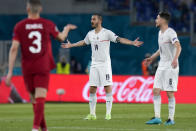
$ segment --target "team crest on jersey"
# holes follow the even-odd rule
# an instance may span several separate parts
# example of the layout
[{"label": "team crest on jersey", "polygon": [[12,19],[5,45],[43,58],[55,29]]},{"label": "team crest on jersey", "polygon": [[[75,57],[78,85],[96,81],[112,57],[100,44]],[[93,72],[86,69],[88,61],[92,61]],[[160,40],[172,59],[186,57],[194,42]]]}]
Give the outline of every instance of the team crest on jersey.
[{"label": "team crest on jersey", "polygon": [[173,41],[177,39],[176,37],[172,39]]}]

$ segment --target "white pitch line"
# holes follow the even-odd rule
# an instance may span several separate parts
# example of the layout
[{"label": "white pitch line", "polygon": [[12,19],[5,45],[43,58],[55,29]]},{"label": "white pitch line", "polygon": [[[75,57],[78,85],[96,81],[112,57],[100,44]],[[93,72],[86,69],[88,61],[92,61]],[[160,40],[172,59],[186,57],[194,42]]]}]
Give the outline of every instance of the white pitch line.
[{"label": "white pitch line", "polygon": [[69,129],[82,130],[109,130],[120,131],[124,131],[137,130],[137,129],[124,128],[120,129],[112,128],[94,128],[88,127],[90,128],[82,127],[49,127],[49,129]]},{"label": "white pitch line", "polygon": [[[141,129],[127,128],[123,128],[119,129],[115,128],[101,128],[97,127],[99,128],[93,127],[95,128],[91,127],[49,127],[49,129],[67,129],[82,130],[105,130],[120,131],[134,131],[138,130],[142,131],[140,130],[149,131],[159,131],[164,129]],[[184,129],[171,129],[171,131],[184,131]],[[165,129],[168,131],[170,131],[170,129]]]}]

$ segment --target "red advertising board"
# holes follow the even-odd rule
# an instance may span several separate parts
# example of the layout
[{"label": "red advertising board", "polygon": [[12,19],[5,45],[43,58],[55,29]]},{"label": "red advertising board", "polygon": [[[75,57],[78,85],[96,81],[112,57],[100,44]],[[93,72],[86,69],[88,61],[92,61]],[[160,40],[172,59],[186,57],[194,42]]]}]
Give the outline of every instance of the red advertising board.
[{"label": "red advertising board", "polygon": [[[131,76],[125,76],[115,75],[114,74],[113,79],[114,82],[112,87],[113,89],[113,94],[114,102],[117,103],[152,103],[153,101],[152,100],[153,96],[152,91],[154,79],[154,77]],[[88,102],[89,93],[89,89],[88,76],[86,75],[58,75],[52,74],[50,78],[49,90],[47,96],[47,101],[53,101],[58,102],[56,101],[71,102]],[[175,94],[177,103],[196,103],[196,77],[182,76],[184,77],[179,77],[178,90]],[[13,84],[16,87],[17,91],[24,100],[29,101],[29,96],[26,90],[24,85],[23,78],[20,76],[16,76],[12,78]],[[105,102],[105,95],[104,88],[102,87],[98,87],[97,92],[97,96],[98,102]],[[166,94],[165,92],[162,92],[162,103],[167,103],[167,99]],[[0,86],[0,94],[4,90],[1,90],[3,86],[1,86],[2,84]],[[1,100],[0,99],[0,103],[4,103],[7,101],[1,102]],[[2,100],[3,98],[0,96],[0,97]],[[58,94],[61,93],[61,95]]]}]

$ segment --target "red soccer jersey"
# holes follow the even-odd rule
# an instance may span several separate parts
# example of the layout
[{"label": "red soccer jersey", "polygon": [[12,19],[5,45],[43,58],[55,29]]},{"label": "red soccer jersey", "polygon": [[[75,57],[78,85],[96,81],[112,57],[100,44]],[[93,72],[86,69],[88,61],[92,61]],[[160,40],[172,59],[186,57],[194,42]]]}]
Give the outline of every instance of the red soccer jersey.
[{"label": "red soccer jersey", "polygon": [[22,67],[23,73],[35,73],[49,71],[54,68],[55,68],[55,63],[53,58],[52,55],[51,43],[50,36],[52,36],[56,38],[59,32],[55,24],[51,21],[46,19],[40,18],[38,19],[25,19],[16,24],[15,28],[14,29],[13,40],[18,40],[20,43],[22,55]]}]

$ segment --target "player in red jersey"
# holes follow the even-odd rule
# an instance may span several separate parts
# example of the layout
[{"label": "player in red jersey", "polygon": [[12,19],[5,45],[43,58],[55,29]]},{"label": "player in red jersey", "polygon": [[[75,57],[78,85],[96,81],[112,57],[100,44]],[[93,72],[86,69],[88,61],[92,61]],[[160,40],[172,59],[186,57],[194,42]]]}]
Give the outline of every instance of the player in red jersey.
[{"label": "player in red jersey", "polygon": [[6,81],[7,85],[9,85],[11,81],[12,73],[19,46],[21,47],[22,59],[22,69],[24,81],[26,86],[32,97],[34,116],[33,128],[32,131],[38,131],[40,127],[43,131],[47,131],[46,123],[44,116],[44,105],[47,92],[48,88],[49,78],[49,74],[50,70],[54,68],[55,64],[52,56],[50,35],[51,36],[60,41],[64,41],[67,36],[69,31],[76,28],[76,26],[69,24],[65,26],[63,31],[59,32],[57,28],[53,22],[49,20],[40,17],[40,13],[42,9],[40,0],[28,0],[27,4],[27,8],[28,18],[25,19],[16,24],[14,31],[12,44],[9,55],[9,69]]}]

